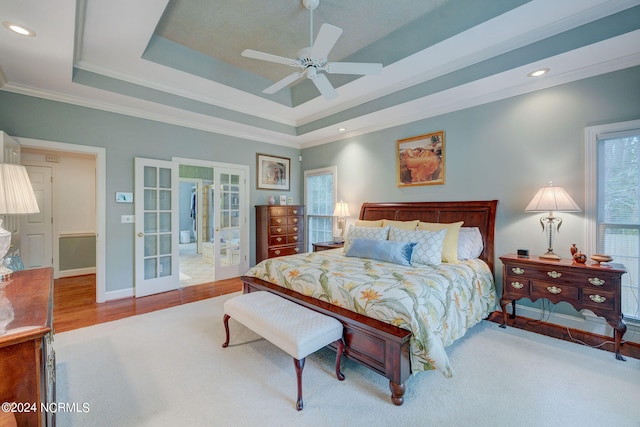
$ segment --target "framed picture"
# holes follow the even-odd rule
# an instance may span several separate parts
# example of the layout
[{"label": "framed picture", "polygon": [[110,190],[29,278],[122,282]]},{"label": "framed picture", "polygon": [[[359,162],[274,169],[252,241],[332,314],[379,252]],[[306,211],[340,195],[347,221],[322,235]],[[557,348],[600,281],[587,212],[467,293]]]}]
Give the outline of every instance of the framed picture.
[{"label": "framed picture", "polygon": [[396,153],[397,163],[397,187],[403,187],[430,185],[441,185],[445,183],[445,148],[444,131],[436,132],[409,138],[398,140]]},{"label": "framed picture", "polygon": [[257,189],[282,190],[290,190],[290,159],[281,157],[267,155],[265,154],[257,154]]}]

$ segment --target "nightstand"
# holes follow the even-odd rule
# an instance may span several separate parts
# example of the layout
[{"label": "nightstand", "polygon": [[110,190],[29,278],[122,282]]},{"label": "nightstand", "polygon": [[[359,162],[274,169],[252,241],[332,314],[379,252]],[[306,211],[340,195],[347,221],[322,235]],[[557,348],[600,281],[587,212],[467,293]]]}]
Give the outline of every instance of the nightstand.
[{"label": "nightstand", "polygon": [[338,248],[342,248],[344,246],[344,242],[335,242],[332,241],[328,242],[320,242],[312,243],[313,247],[313,252],[317,252],[332,249]]},{"label": "nightstand", "polygon": [[508,314],[506,310],[507,304],[512,303],[512,318],[516,317],[516,299],[525,298],[535,301],[540,298],[546,298],[555,304],[562,301],[569,303],[577,310],[588,309],[598,316],[604,318],[614,329],[616,359],[624,360],[620,353],[620,344],[627,327],[623,320],[621,309],[621,276],[627,272],[623,265],[610,263],[600,265],[593,263],[582,264],[576,263],[570,258],[559,260],[547,260],[534,256],[527,258],[511,254],[499,257],[503,263],[503,288],[500,302],[503,313],[503,323],[502,327],[506,327]]}]

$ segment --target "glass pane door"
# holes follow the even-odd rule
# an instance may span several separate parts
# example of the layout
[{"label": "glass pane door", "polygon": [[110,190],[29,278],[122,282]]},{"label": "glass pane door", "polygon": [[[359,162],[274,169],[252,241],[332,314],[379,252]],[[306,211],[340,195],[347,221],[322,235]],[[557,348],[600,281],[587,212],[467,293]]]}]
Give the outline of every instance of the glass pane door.
[{"label": "glass pane door", "polygon": [[135,293],[138,297],[166,291],[178,288],[179,281],[178,262],[179,253],[178,244],[178,167],[175,163],[150,159],[136,158],[136,191],[135,195],[136,229],[136,274]]},{"label": "glass pane door", "polygon": [[217,251],[216,262],[216,280],[240,275],[240,268],[243,256],[241,249],[242,245],[241,238],[241,228],[244,224],[244,219],[241,210],[241,201],[244,176],[244,171],[216,169],[216,181],[215,185],[218,191],[215,209],[216,226],[215,230]]}]

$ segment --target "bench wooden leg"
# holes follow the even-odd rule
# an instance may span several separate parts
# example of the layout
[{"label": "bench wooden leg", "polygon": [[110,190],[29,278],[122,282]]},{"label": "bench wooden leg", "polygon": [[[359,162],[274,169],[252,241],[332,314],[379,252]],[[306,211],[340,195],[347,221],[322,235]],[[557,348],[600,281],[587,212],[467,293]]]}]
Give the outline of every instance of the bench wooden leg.
[{"label": "bench wooden leg", "polygon": [[344,343],[342,339],[341,339],[334,341],[334,345],[335,343],[337,347],[336,356],[336,375],[338,379],[338,380],[342,381],[346,378],[345,377],[341,371],[340,366],[341,362],[341,358],[344,350]]},{"label": "bench wooden leg", "polygon": [[302,372],[304,368],[305,358],[299,360],[294,357],[294,364],[296,372],[297,378],[298,395],[297,398],[296,409],[299,411],[303,409],[302,386]]},{"label": "bench wooden leg", "polygon": [[228,323],[228,321],[230,317],[229,315],[225,314],[223,320],[224,325],[226,334],[226,340],[223,344],[222,346],[223,348],[227,348],[229,343],[230,337]]}]

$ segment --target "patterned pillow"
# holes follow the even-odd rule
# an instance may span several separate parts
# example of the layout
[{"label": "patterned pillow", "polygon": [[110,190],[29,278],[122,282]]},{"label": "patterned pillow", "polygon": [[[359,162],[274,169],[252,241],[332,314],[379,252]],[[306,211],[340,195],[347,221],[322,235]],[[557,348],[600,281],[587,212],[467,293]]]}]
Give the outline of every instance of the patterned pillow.
[{"label": "patterned pillow", "polygon": [[464,222],[462,221],[454,223],[430,223],[420,222],[418,225],[418,230],[438,231],[442,229],[447,229],[445,240],[443,245],[442,262],[454,263],[458,261],[457,251],[459,231]]},{"label": "patterned pillow", "polygon": [[351,257],[356,257],[373,259],[397,264],[411,267],[412,251],[416,243],[410,242],[403,242],[384,240],[377,240],[354,238],[348,250],[345,255]]},{"label": "patterned pillow", "polygon": [[418,243],[413,249],[412,263],[416,263],[432,265],[440,265],[442,260],[442,255],[444,240],[448,229],[444,229],[437,231],[410,231],[391,227],[389,234],[389,240],[393,241],[410,242]]},{"label": "patterned pillow", "polygon": [[481,234],[478,227],[462,227],[459,232],[458,241],[458,247],[457,254],[459,260],[475,259],[479,257],[483,250],[483,242]]},{"label": "patterned pillow", "polygon": [[351,241],[356,238],[359,238],[375,240],[387,240],[389,231],[389,227],[360,227],[351,225],[346,236],[344,246],[344,252],[346,253],[351,245]]}]

